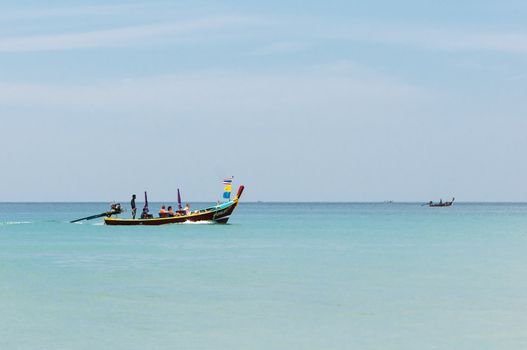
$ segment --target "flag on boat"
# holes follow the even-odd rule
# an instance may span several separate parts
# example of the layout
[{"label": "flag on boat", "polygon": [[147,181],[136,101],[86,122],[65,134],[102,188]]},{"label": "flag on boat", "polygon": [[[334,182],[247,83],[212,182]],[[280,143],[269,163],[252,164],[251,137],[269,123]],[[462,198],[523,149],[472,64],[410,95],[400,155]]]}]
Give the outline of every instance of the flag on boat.
[{"label": "flag on boat", "polygon": [[229,200],[230,200],[230,198],[232,190],[232,185],[233,177],[229,178],[227,178],[223,180],[223,184],[225,185],[224,189],[223,198]]}]

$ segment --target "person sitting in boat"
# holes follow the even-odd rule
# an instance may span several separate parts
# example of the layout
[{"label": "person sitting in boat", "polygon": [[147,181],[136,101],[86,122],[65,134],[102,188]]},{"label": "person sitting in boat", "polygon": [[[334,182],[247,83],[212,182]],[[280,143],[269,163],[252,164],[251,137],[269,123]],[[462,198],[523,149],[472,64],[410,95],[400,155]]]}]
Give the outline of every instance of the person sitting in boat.
[{"label": "person sitting in boat", "polygon": [[143,209],[141,216],[141,219],[149,219],[153,217],[152,214],[149,214],[149,211],[147,206],[146,205]]},{"label": "person sitting in boat", "polygon": [[162,205],[162,206],[159,212],[159,217],[161,218],[168,217],[168,213],[166,209],[165,205]]},{"label": "person sitting in boat", "polygon": [[173,217],[177,215],[176,214],[173,210],[172,206],[168,206],[168,208],[167,213],[169,217]]},{"label": "person sitting in boat", "polygon": [[186,205],[184,209],[185,213],[185,215],[189,215],[191,213],[190,208],[190,207],[189,203],[186,203]]}]

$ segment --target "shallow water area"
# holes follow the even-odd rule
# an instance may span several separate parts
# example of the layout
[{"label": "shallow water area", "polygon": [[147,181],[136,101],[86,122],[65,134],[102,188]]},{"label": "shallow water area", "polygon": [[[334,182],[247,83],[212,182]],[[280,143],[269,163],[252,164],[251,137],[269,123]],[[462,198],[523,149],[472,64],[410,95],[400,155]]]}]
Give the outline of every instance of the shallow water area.
[{"label": "shallow water area", "polygon": [[[526,321],[527,225],[527,204],[500,204],[456,203],[452,208],[426,208],[419,204],[303,203],[241,203],[227,225],[201,224],[182,224],[153,227],[112,227],[103,225],[101,220],[70,224],[70,220],[107,210],[105,203],[0,203],[0,349],[6,349],[325,349],[523,349],[527,347]],[[193,208],[209,205],[196,203]]]}]

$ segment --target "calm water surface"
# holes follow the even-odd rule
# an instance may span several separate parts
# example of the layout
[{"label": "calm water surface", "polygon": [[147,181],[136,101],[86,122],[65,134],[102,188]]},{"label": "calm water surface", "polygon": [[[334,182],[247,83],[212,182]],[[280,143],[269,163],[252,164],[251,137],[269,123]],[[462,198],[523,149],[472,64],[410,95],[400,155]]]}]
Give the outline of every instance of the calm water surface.
[{"label": "calm water surface", "polygon": [[107,204],[0,204],[0,349],[405,349],[527,349],[527,204],[458,204],[451,208],[428,208],[413,204],[261,204],[241,203],[228,225],[186,224],[155,227],[106,227],[99,221],[69,225],[68,220],[107,210]]}]

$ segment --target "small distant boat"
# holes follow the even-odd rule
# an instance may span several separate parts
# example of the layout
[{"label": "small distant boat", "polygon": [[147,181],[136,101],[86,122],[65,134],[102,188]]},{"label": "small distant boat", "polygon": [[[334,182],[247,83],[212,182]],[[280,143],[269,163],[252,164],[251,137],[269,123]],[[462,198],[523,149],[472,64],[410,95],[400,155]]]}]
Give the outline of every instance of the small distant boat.
[{"label": "small distant boat", "polygon": [[448,207],[452,206],[455,200],[455,198],[454,198],[450,201],[443,202],[441,199],[439,203],[433,203],[431,200],[428,204],[429,207]]},{"label": "small distant boat", "polygon": [[225,203],[210,207],[174,216],[153,218],[155,217],[136,219],[128,219],[112,217],[106,217],[104,221],[106,225],[134,226],[139,225],[161,225],[178,223],[207,221],[222,224],[226,224],[237,205],[245,187],[242,184],[239,188],[236,196],[231,200]]}]

